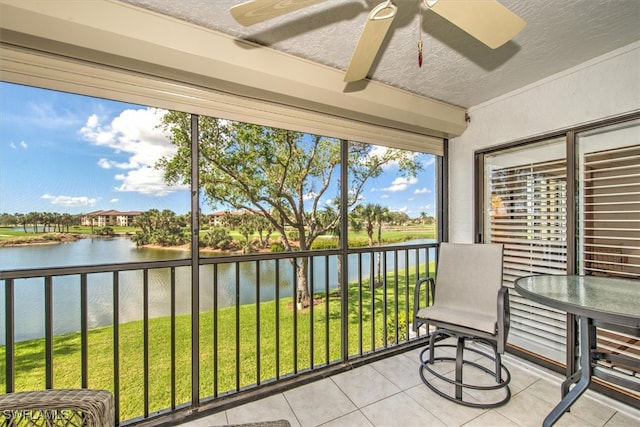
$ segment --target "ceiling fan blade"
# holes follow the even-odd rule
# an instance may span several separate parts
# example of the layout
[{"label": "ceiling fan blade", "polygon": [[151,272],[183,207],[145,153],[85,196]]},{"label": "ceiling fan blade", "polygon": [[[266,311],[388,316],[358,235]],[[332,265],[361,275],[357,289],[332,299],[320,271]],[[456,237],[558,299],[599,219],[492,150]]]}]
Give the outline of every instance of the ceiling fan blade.
[{"label": "ceiling fan blade", "polygon": [[323,0],[251,0],[237,5],[230,8],[230,13],[237,22],[244,26],[249,26],[313,5],[325,1]]},{"label": "ceiling fan blade", "polygon": [[344,82],[351,82],[360,80],[366,77],[373,63],[396,14],[397,8],[392,2],[388,1],[380,4],[373,9],[369,14],[359,40],[344,78]]},{"label": "ceiling fan blade", "polygon": [[510,40],[526,26],[526,22],[496,0],[439,0],[435,2],[426,0],[425,3],[430,10],[451,22],[492,49],[499,47]]}]

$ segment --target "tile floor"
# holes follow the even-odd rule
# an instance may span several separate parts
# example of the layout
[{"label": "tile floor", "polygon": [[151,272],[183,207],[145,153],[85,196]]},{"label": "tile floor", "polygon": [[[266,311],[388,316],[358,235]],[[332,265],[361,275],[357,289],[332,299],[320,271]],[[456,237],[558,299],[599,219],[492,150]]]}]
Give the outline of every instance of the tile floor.
[{"label": "tile floor", "polygon": [[[420,349],[408,352],[376,362],[260,400],[185,423],[184,427],[216,426],[282,419],[288,420],[292,427],[333,426],[357,427],[362,426],[399,426],[403,427],[420,426],[463,426],[467,427],[486,426],[541,426],[543,420],[559,400],[561,377],[509,355],[504,356],[503,361],[510,371],[512,377],[510,385],[512,397],[506,405],[491,410],[470,408],[453,403],[437,395],[425,386],[418,375]],[[573,406],[570,412],[563,415],[556,426],[604,426],[608,427],[631,426],[640,426],[640,411],[588,390]],[[468,397],[471,401],[481,397],[471,392]]]}]

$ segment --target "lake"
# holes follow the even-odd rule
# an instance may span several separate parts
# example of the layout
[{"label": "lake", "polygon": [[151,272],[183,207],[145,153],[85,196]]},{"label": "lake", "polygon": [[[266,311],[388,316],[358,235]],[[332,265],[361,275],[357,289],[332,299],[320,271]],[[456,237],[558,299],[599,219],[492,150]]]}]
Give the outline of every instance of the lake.
[{"label": "lake", "polygon": [[[132,262],[188,258],[189,251],[138,248],[127,237],[110,238],[86,238],[73,242],[59,244],[24,246],[0,248],[0,270],[40,268]],[[279,260],[279,279],[276,285],[276,261],[260,261],[259,290],[255,262],[241,262],[238,269],[240,289],[238,289],[240,304],[274,300],[277,286],[281,297],[289,297],[294,294],[293,265],[289,260]],[[42,279],[16,279],[15,284],[15,340],[19,341],[44,337],[44,288]],[[80,330],[80,275],[54,277],[53,281],[54,335]],[[88,274],[88,319],[90,328],[111,325],[113,321],[113,290],[111,273]],[[143,319],[143,271],[124,271],[119,274],[119,314],[121,322]],[[149,270],[149,317],[170,316],[170,268]],[[236,266],[232,263],[219,264],[217,274],[218,308],[234,306],[236,297]],[[334,290],[337,286],[337,268],[335,256],[325,257],[320,256],[313,259],[313,277],[316,291],[324,291],[326,286]],[[177,267],[176,272],[176,313],[181,314],[189,313],[191,308],[191,276],[190,267]],[[213,309],[214,293],[213,266],[208,265],[200,267],[200,310],[204,311]],[[5,343],[5,302],[4,281],[0,286],[0,345]],[[357,256],[353,255],[349,258],[349,281],[358,280]],[[362,254],[363,279],[368,278],[371,258],[369,254]],[[398,252],[399,269],[405,266],[404,252]],[[420,239],[408,242],[412,244],[433,243],[433,240]],[[387,260],[387,269],[393,269],[395,260],[390,255]],[[416,262],[413,254],[408,260],[411,266]],[[425,262],[423,250],[420,262]]]}]

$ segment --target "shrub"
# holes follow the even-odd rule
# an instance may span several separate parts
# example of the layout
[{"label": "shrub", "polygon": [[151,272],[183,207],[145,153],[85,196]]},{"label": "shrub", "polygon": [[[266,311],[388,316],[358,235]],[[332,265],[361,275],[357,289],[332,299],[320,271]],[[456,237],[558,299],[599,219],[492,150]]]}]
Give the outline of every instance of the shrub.
[{"label": "shrub", "polygon": [[228,249],[232,241],[232,238],[227,230],[222,228],[216,228],[207,232],[207,233],[202,240],[205,246],[209,246],[214,248],[223,249]]},{"label": "shrub", "polygon": [[275,242],[271,244],[270,249],[271,252],[283,252],[285,249],[283,244],[279,242]]},{"label": "shrub", "polygon": [[322,240],[318,240],[314,241],[311,248],[316,250],[320,250],[335,249],[338,247],[338,240],[336,239],[320,239]]},{"label": "shrub", "polygon": [[108,226],[104,226],[106,227],[99,228],[95,230],[95,234],[102,236],[114,236],[115,233],[114,232],[113,228]]},{"label": "shrub", "polygon": [[[395,330],[396,326],[395,319],[390,317],[387,321],[386,330],[387,328],[387,344],[395,344],[396,342]],[[400,343],[406,339],[407,329],[407,323],[406,318],[402,317],[399,314],[397,325],[398,335],[398,339]]]}]

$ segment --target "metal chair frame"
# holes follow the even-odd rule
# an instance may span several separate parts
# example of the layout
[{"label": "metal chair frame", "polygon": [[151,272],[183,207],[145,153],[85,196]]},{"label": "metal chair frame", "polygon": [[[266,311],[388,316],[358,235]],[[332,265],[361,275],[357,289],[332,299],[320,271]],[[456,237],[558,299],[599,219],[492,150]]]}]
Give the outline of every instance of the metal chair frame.
[{"label": "metal chair frame", "polygon": [[[413,328],[416,333],[422,325],[426,325],[428,331],[430,325],[434,325],[436,329],[430,333],[429,344],[420,354],[421,367],[419,371],[421,379],[432,391],[449,400],[469,407],[486,408],[493,408],[506,404],[510,399],[511,393],[508,385],[511,379],[510,371],[502,364],[501,354],[504,353],[509,327],[510,312],[507,287],[500,286],[496,301],[497,319],[495,330],[491,332],[473,328],[473,314],[469,315],[469,321],[465,324],[456,324],[446,319],[430,317],[428,308],[433,301],[435,306],[437,284],[433,278],[426,278],[418,281],[414,290],[414,317]],[[463,371],[465,366],[471,366],[491,375],[495,378],[496,383],[491,385],[481,385],[465,383],[463,379]],[[465,389],[492,391],[498,390],[503,388],[505,392],[503,398],[490,402],[476,402],[464,400],[463,393]],[[448,378],[432,368],[435,362],[455,363],[455,379]],[[425,375],[425,371],[430,373],[437,378],[455,386],[453,395],[445,392],[434,385]],[[493,362],[494,366],[493,370],[473,361],[464,359],[464,350],[475,353]],[[456,349],[455,357],[435,356],[435,348],[449,347]],[[488,345],[492,350],[492,355],[474,348],[465,345],[468,341],[474,341]],[[421,290],[426,283],[426,301],[427,309],[420,310]],[[455,345],[440,342],[443,338],[454,337],[458,340]],[[446,244],[442,245],[452,245],[448,250],[456,249],[454,244]],[[502,284],[502,274],[500,269],[500,285]],[[502,257],[500,256],[500,267],[502,264]]]}]

